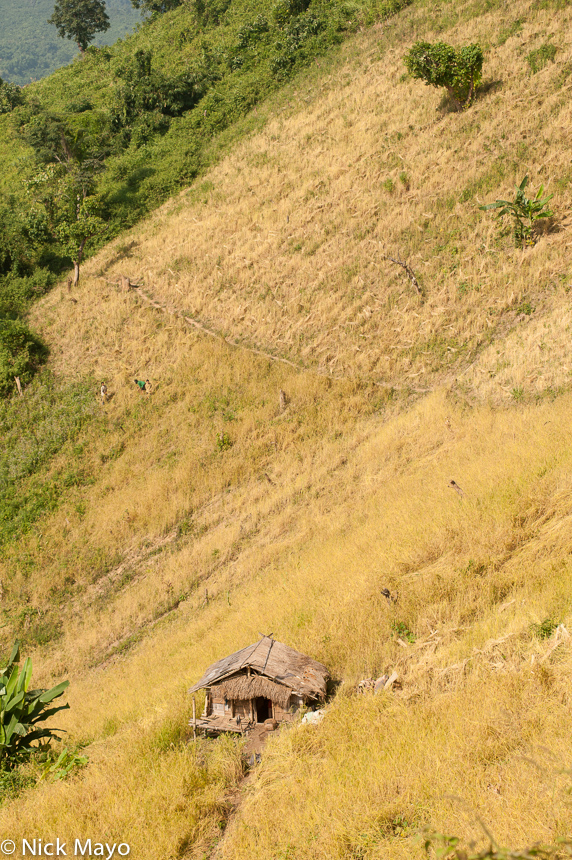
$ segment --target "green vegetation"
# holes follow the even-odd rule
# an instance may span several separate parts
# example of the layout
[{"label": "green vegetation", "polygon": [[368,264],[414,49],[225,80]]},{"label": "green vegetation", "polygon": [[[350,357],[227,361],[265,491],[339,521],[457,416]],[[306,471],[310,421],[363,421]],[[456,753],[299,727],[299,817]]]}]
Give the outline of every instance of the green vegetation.
[{"label": "green vegetation", "polygon": [[483,828],[487,837],[490,841],[489,846],[482,850],[474,850],[473,846],[468,851],[460,846],[461,840],[457,837],[448,837],[441,834],[430,834],[423,836],[424,851],[429,858],[434,856],[440,860],[537,860],[559,860],[563,857],[572,855],[572,842],[569,838],[563,837],[559,839],[553,844],[536,844],[523,849],[516,850],[502,847],[497,844],[486,828]]},{"label": "green vegetation", "polygon": [[550,62],[554,62],[555,57],[558,49],[554,44],[549,43],[545,43],[537,49],[530,52],[526,58],[532,73],[535,74],[541,70]]},{"label": "green vegetation", "polygon": [[162,14],[176,8],[181,5],[181,0],[131,0],[133,7],[153,14]]},{"label": "green vegetation", "polygon": [[61,696],[69,685],[69,681],[64,681],[49,690],[29,690],[32,673],[31,658],[26,658],[21,670],[18,665],[20,660],[19,642],[16,640],[6,666],[0,673],[0,763],[5,767],[11,767],[19,763],[29,755],[36,742],[40,740],[44,744],[57,737],[56,730],[38,726],[52,716],[62,710],[70,708],[68,704],[48,707],[53,701]]},{"label": "green vegetation", "polygon": [[467,107],[473,99],[476,89],[480,82],[484,57],[481,47],[477,43],[456,49],[445,43],[432,43],[421,41],[414,44],[404,59],[407,70],[413,78],[422,80],[428,85],[445,88],[458,110]]},{"label": "green vegetation", "polygon": [[[43,371],[27,390],[24,398],[15,397],[0,401],[0,434],[3,442],[0,451],[0,547],[18,534],[27,532],[39,516],[56,508],[63,493],[71,487],[84,482],[88,477],[80,467],[81,450],[73,452],[73,445],[83,427],[94,418],[97,405],[94,395],[95,385],[90,381],[67,384],[58,383],[50,373]],[[66,445],[68,450],[65,464],[48,476],[47,472],[53,459]]]},{"label": "green vegetation", "polygon": [[[47,22],[54,9],[54,0],[34,0],[33,5],[12,0],[0,0],[0,17],[2,28],[0,35],[0,76],[5,80],[22,85],[38,80],[71,62],[77,55],[77,48],[72,43],[59,38],[53,26]],[[95,37],[95,45],[110,45],[130,34],[141,20],[141,13],[131,6],[130,0],[106,0],[106,11],[110,20],[110,30]]]},{"label": "green vegetation", "polygon": [[69,750],[67,746],[55,757],[49,757],[42,769],[42,779],[52,781],[64,780],[74,772],[86,766],[88,762],[87,756],[81,755],[76,751]]},{"label": "green vegetation", "polygon": [[482,211],[498,210],[497,217],[502,218],[509,215],[513,221],[513,232],[516,246],[524,248],[535,244],[534,228],[537,221],[552,217],[554,213],[546,207],[554,195],[550,195],[543,198],[544,189],[541,185],[534,198],[527,198],[525,192],[529,177],[525,176],[520,185],[516,187],[516,196],[514,201],[502,200],[498,199],[493,203],[479,207]]},{"label": "green vegetation", "polygon": [[15,388],[14,380],[17,376],[24,385],[31,381],[34,374],[47,356],[48,352],[47,348],[40,339],[21,320],[0,319],[0,395],[7,395],[13,393]]},{"label": "green vegetation", "polygon": [[23,103],[24,99],[22,89],[18,86],[8,82],[4,82],[0,77],[0,114],[9,113],[18,105]]},{"label": "green vegetation", "polygon": [[531,624],[531,631],[537,638],[542,640],[550,638],[550,637],[558,627],[558,622],[549,617],[544,619],[542,622]]},{"label": "green vegetation", "polygon": [[97,33],[107,31],[110,27],[109,17],[106,12],[104,0],[56,0],[53,14],[47,21],[55,26],[60,37],[72,40],[76,43],[82,55]]}]

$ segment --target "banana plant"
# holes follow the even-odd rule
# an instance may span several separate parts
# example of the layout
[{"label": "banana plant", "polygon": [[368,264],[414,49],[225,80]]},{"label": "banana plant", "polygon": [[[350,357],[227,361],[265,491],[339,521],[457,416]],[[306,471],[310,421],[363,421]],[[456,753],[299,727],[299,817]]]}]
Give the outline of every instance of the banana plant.
[{"label": "banana plant", "polygon": [[512,216],[514,223],[513,229],[516,246],[524,248],[535,244],[533,229],[536,220],[552,217],[553,212],[546,207],[554,195],[550,195],[543,198],[544,186],[541,186],[533,198],[527,198],[525,192],[529,177],[528,174],[516,188],[517,193],[514,201],[510,201],[498,199],[493,203],[479,207],[484,211],[498,209],[497,217]]},{"label": "banana plant", "polygon": [[32,673],[31,658],[26,658],[21,669],[19,665],[20,655],[20,642],[16,640],[6,667],[0,670],[0,766],[10,767],[15,764],[32,749],[33,742],[49,740],[58,736],[54,733],[61,730],[38,726],[57,712],[69,708],[68,704],[48,707],[54,700],[61,696],[69,685],[69,681],[64,681],[49,690],[40,689],[29,690]]}]

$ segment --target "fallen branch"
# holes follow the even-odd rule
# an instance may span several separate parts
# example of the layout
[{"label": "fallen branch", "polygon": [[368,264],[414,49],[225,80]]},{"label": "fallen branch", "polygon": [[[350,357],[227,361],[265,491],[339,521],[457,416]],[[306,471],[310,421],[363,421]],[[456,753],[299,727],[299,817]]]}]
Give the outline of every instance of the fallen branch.
[{"label": "fallen branch", "polygon": [[385,254],[382,254],[383,259],[390,261],[403,268],[410,280],[418,295],[423,297],[423,292],[410,265],[406,262]]}]

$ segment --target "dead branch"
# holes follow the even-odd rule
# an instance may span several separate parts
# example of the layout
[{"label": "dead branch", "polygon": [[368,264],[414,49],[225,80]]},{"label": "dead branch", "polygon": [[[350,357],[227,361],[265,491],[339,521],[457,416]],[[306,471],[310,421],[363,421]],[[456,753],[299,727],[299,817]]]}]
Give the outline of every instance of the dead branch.
[{"label": "dead branch", "polygon": [[410,280],[418,295],[423,297],[423,292],[410,265],[406,262],[385,254],[382,254],[383,259],[390,261],[403,268]]}]

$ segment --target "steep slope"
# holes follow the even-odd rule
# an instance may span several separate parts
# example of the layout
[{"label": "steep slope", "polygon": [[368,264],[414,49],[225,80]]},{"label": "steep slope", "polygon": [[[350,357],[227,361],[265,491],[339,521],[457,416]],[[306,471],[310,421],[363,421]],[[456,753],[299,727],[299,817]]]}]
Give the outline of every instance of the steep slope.
[{"label": "steep slope", "polygon": [[[164,209],[159,234],[154,220],[138,236],[127,260],[100,269],[109,280],[125,269],[142,280],[153,297],[177,307],[229,336],[335,375],[370,378],[385,389],[423,389],[445,380],[499,401],[514,391],[533,396],[568,382],[567,312],[561,313],[570,278],[569,234],[570,176],[566,140],[571,120],[567,76],[570,60],[570,12],[534,11],[524,2],[503,13],[489,13],[455,24],[446,34],[454,44],[476,40],[489,45],[485,70],[487,83],[474,106],[463,115],[439,110],[439,93],[411,80],[402,80],[404,48],[415,29],[415,12],[401,16],[386,33],[371,32],[355,60],[325,79],[310,78],[291,90],[291,102],[264,130],[211,173],[203,194],[192,191]],[[493,216],[479,211],[479,205],[510,194],[526,173],[535,191],[542,183],[553,196],[556,217],[535,247],[525,253],[514,247],[511,234],[502,236]],[[524,56],[543,42],[559,44],[555,60],[533,77]],[[383,255],[409,261],[423,287],[419,296],[403,270]],[[511,331],[501,362],[492,342]],[[497,38],[515,19],[520,22],[516,36]]]},{"label": "steep slope", "polygon": [[[479,840],[481,819],[501,843],[547,842],[570,833],[568,787],[570,639],[558,624],[569,625],[572,545],[567,323],[569,177],[561,130],[566,128],[570,9],[523,2],[511,7],[459,3],[438,13],[422,2],[389,29],[358,34],[324,78],[316,67],[262,110],[277,113],[204,179],[90,261],[77,293],[58,288],[36,305],[32,321],[53,348],[49,368],[61,385],[107,383],[112,397],[46,465],[46,485],[68,464],[71,475],[54,511],[3,550],[4,644],[18,631],[33,651],[38,684],[70,675],[69,744],[87,744],[88,767],[67,782],[37,786],[0,808],[1,829],[17,841],[26,835],[127,843],[138,858],[211,856],[232,809],[228,794],[241,780],[240,745],[230,741],[187,743],[188,689],[209,662],[269,632],[327,664],[341,684],[320,727],[280,731],[269,746],[218,849],[218,857],[374,858],[422,856],[422,828]],[[400,56],[413,38],[439,36],[453,42],[489,41],[487,73],[496,81],[465,114],[438,113],[439,94],[401,79]],[[517,251],[478,204],[506,194],[525,172],[554,191],[555,222],[532,250]],[[357,681],[396,668],[402,688],[381,696],[356,696]],[[530,78],[524,56],[550,37],[559,48],[554,63]],[[384,252],[409,260],[424,286],[420,297],[399,269],[381,258]],[[165,311],[120,288],[120,275],[132,277]],[[153,395],[145,399],[134,387],[133,377],[153,379]],[[197,329],[194,320],[227,337],[226,342]],[[288,359],[295,367],[252,352],[252,348]],[[393,604],[382,595],[384,587],[399,595]],[[280,409],[281,388],[290,402]]]}]

